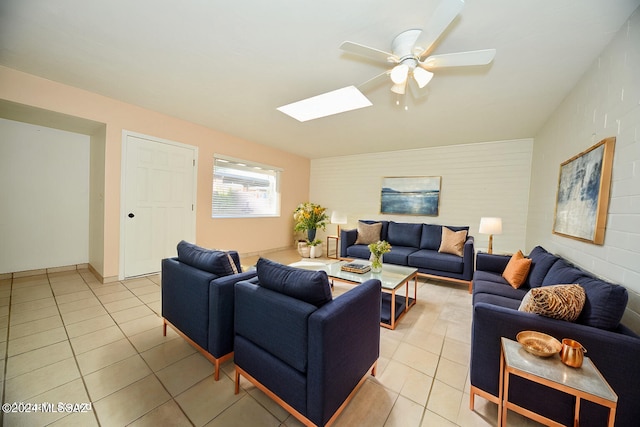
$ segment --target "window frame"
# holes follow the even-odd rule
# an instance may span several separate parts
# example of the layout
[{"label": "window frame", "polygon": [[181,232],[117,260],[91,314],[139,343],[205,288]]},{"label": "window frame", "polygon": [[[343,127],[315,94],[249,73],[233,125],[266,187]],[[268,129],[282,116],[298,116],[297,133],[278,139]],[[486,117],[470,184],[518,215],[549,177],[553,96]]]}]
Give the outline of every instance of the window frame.
[{"label": "window frame", "polygon": [[[213,159],[212,176],[212,190],[211,213],[212,219],[236,218],[272,218],[281,216],[281,194],[280,187],[281,173],[283,169],[274,166],[246,160],[214,153]],[[216,176],[220,176],[221,174],[216,175],[216,167],[222,167],[236,171],[241,175],[248,173],[251,174],[261,174],[266,176],[267,180],[272,179],[276,181],[269,186],[269,192],[273,193],[270,197],[275,205],[270,213],[250,213],[235,211],[221,213],[216,211]],[[261,177],[257,176],[252,177],[247,176],[248,180],[252,179],[260,180]],[[258,207],[254,206],[252,210]]]}]

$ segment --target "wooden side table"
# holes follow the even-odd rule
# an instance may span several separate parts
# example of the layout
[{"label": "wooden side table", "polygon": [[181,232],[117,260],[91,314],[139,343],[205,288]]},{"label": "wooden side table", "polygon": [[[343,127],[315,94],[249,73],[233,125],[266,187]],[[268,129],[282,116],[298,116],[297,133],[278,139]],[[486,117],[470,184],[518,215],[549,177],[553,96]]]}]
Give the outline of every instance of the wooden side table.
[{"label": "wooden side table", "polygon": [[[327,257],[333,259],[338,259],[339,257],[339,236],[334,235],[331,235],[327,236]],[[330,244],[330,240],[334,240],[334,245],[335,251],[333,257],[331,254],[330,248],[331,248]]]},{"label": "wooden side table", "polygon": [[613,427],[614,423],[618,397],[589,358],[585,357],[582,366],[576,369],[563,364],[557,354],[549,358],[541,358],[527,352],[518,342],[502,337],[501,342],[500,380],[498,418],[498,426],[506,426],[507,410],[510,409],[536,421],[551,426],[559,426],[560,424],[552,420],[513,403],[509,402],[509,375],[516,375],[526,379],[572,395],[576,397],[574,413],[574,426],[579,426],[580,403],[582,398],[609,408],[609,415],[608,426]]}]

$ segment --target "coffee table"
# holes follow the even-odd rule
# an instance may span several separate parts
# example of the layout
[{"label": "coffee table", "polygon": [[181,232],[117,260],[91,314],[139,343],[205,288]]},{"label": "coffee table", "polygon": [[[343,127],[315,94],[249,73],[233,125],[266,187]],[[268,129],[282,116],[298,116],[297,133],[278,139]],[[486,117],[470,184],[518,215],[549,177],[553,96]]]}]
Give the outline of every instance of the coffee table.
[{"label": "coffee table", "polygon": [[[302,262],[291,265],[301,268],[326,271],[331,279],[353,284],[359,284],[371,279],[379,279],[382,285],[381,326],[390,329],[395,329],[397,323],[411,307],[415,306],[417,299],[417,285],[418,269],[388,264],[383,264],[382,273],[354,273],[341,270],[342,265],[347,264],[347,261],[340,261],[326,264],[311,262]],[[396,298],[396,292],[405,285],[405,293],[404,298]],[[413,279],[413,297],[410,297],[409,284]],[[353,262],[370,265],[370,261],[358,260]]]}]

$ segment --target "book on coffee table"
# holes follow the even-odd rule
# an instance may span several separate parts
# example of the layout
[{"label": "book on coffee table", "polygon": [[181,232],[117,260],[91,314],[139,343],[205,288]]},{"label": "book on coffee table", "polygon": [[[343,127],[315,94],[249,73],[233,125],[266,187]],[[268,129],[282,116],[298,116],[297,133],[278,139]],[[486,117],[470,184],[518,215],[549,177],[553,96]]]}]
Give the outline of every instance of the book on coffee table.
[{"label": "book on coffee table", "polygon": [[348,263],[341,266],[341,270],[349,272],[357,273],[362,274],[367,272],[371,270],[371,269],[370,265],[365,264],[353,263]]}]

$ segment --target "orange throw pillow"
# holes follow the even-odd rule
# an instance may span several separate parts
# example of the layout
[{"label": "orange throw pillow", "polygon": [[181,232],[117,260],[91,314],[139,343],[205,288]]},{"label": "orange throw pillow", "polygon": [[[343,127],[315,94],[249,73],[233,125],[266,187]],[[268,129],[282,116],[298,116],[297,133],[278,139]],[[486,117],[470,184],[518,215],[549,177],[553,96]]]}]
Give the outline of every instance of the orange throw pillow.
[{"label": "orange throw pillow", "polygon": [[529,272],[532,260],[524,257],[520,250],[512,256],[505,269],[502,275],[513,288],[518,289],[523,284],[527,277]]}]

